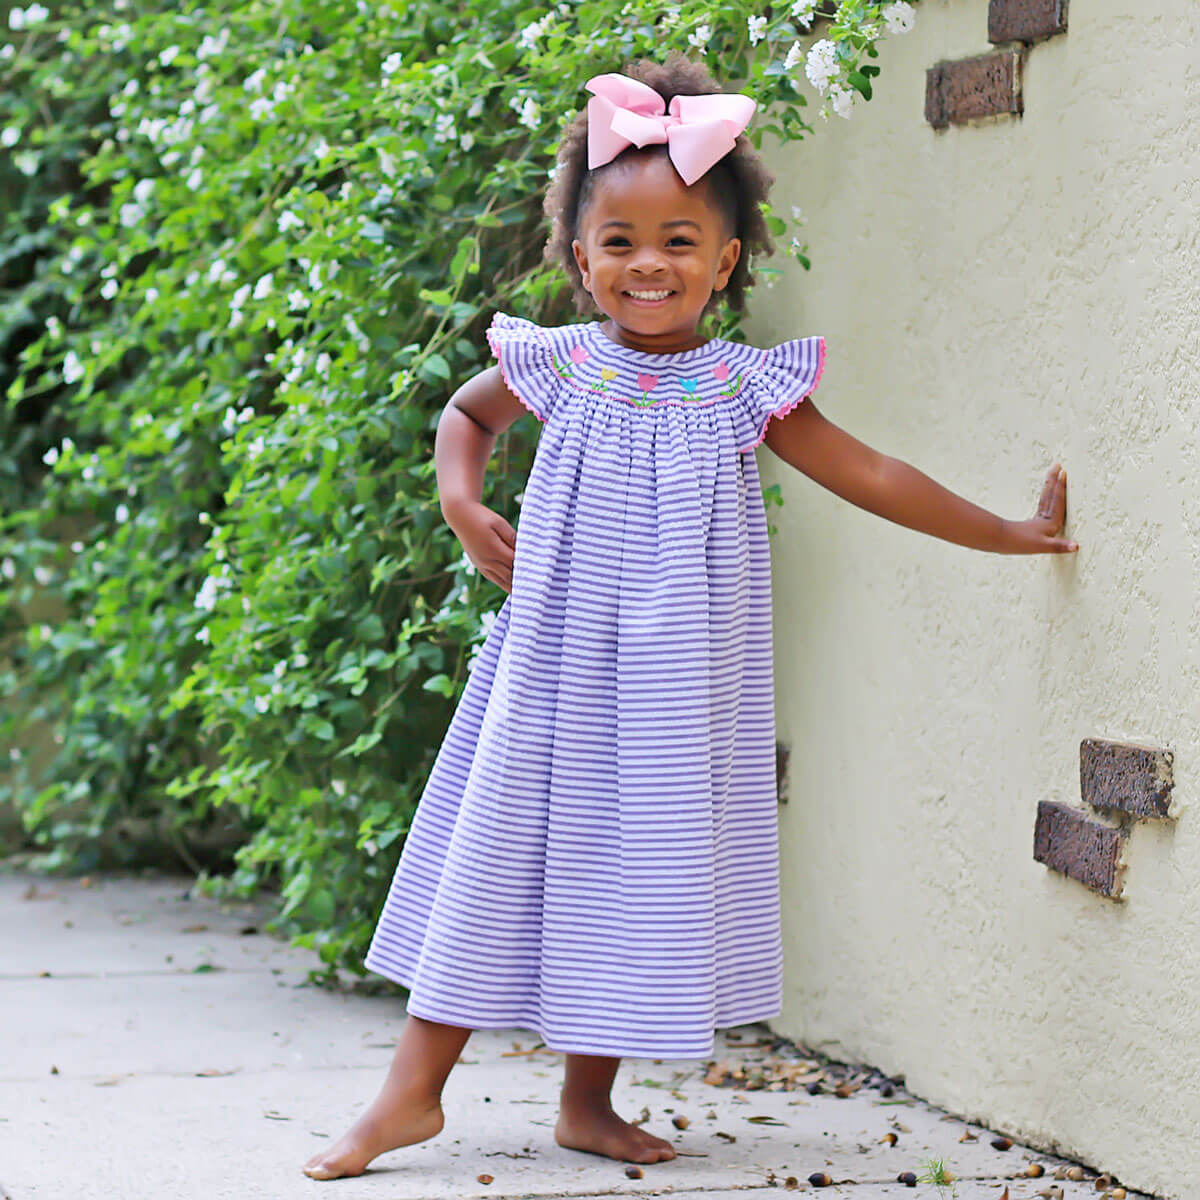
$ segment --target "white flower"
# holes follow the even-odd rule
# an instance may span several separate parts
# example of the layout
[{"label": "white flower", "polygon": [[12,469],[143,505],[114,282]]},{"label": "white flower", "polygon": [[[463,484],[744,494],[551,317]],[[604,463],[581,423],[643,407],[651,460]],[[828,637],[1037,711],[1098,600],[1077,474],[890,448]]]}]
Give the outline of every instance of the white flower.
[{"label": "white flower", "polygon": [[0,143],[5,147],[10,147],[20,140],[21,129],[16,126],[9,126],[4,128],[0,136]]},{"label": "white flower", "polygon": [[36,566],[34,570],[35,581],[41,586],[48,586],[52,580],[52,573],[46,568],[42,566]]},{"label": "white flower", "polygon": [[679,23],[681,19],[681,7],[678,5],[668,5],[664,10],[662,16],[662,21],[663,27],[668,29],[676,27]]},{"label": "white flower", "polygon": [[897,0],[882,10],[881,14],[886,24],[888,34],[900,34],[908,32],[913,28],[915,21],[915,11],[911,5],[904,0]]},{"label": "white flower", "polygon": [[834,113],[840,117],[849,119],[855,94],[854,90],[838,83],[834,83],[831,87],[830,94],[830,100]]},{"label": "white flower", "polygon": [[303,652],[299,652],[294,656],[292,661],[294,667],[301,668],[308,664],[308,657]]},{"label": "white flower", "polygon": [[435,118],[434,140],[439,142],[451,140],[457,136],[454,114],[442,113]]},{"label": "white flower", "polygon": [[272,289],[272,277],[271,273],[267,273],[259,278],[254,287],[253,296],[254,300],[260,300],[266,298],[270,293]]},{"label": "white flower", "polygon": [[165,67],[169,65],[180,52],[180,47],[176,45],[167,48],[160,52],[158,58],[159,64]]},{"label": "white flower", "polygon": [[784,64],[785,69],[790,71],[799,65],[804,59],[804,51],[800,41],[794,41],[785,59]]},{"label": "white flower", "polygon": [[20,30],[28,26],[44,21],[50,11],[39,4],[35,3],[25,10],[18,8],[12,9],[9,14],[9,27],[14,30]]},{"label": "white flower", "polygon": [[528,97],[521,106],[519,122],[531,129],[536,129],[540,121],[540,110],[535,98]]},{"label": "white flower", "polygon": [[474,135],[469,132],[460,137],[460,148],[465,152],[469,152],[472,148],[475,142]]},{"label": "white flower", "polygon": [[767,19],[765,16],[752,16],[747,18],[748,30],[751,45],[755,45],[764,38]]},{"label": "white flower", "polygon": [[484,108],[484,99],[482,95],[478,95],[472,102],[468,109],[466,114],[468,118],[474,119],[479,117],[482,113]]},{"label": "white flower", "polygon": [[273,669],[273,672],[276,678],[281,678],[286,673],[288,664],[285,658],[278,661]]},{"label": "white flower", "polygon": [[811,24],[816,3],[816,0],[795,0],[791,9],[791,14],[803,27],[808,28]]},{"label": "white flower", "polygon": [[398,52],[394,52],[387,57],[381,65],[381,71],[385,76],[389,76],[397,71],[402,66],[402,55]]},{"label": "white flower", "polygon": [[0,564],[0,573],[5,578],[10,580],[14,578],[16,573],[15,565],[10,558],[5,558]]},{"label": "white flower", "polygon": [[119,292],[119,285],[115,279],[108,279],[101,288],[101,295],[106,299],[111,299]]},{"label": "white flower", "polygon": [[806,76],[821,95],[825,95],[829,88],[830,81],[837,72],[837,50],[835,44],[827,39],[822,39],[813,45],[809,50],[806,62]]},{"label": "white flower", "polygon": [[260,695],[255,697],[254,704],[255,708],[260,714],[267,712],[270,706],[270,702],[268,697]]},{"label": "white flower", "polygon": [[63,371],[63,378],[65,383],[73,383],[83,378],[85,371],[81,359],[73,350],[68,350],[64,358]]},{"label": "white flower", "polygon": [[698,26],[695,32],[689,35],[688,40],[689,44],[698,49],[703,49],[712,37],[712,27],[706,24]]},{"label": "white flower", "polygon": [[203,626],[195,635],[195,639],[204,643],[209,644],[210,640],[209,630],[207,626]]},{"label": "white flower", "polygon": [[520,34],[520,42],[523,48],[531,48],[536,45],[537,39],[543,36],[553,19],[553,14],[548,13],[538,20],[533,22],[524,28]]},{"label": "white flower", "polygon": [[292,211],[288,209],[281,214],[277,221],[277,227],[280,232],[285,232],[289,229],[294,228],[304,228],[304,221]]},{"label": "white flower", "polygon": [[47,450],[43,456],[43,462],[47,465],[53,466],[58,461],[59,453],[57,447],[52,447]]},{"label": "white flower", "polygon": [[125,523],[129,518],[129,508],[123,503],[117,505],[115,512],[115,518],[118,523]]}]

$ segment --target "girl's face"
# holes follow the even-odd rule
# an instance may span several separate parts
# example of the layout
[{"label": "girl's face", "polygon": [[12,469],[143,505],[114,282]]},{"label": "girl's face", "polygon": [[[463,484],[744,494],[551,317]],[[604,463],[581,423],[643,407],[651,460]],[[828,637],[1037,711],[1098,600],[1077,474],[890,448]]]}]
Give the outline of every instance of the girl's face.
[{"label": "girl's face", "polygon": [[704,343],[695,330],[713,290],[723,290],[740,256],[741,240],[728,236],[721,212],[710,203],[707,186],[702,180],[689,187],[683,182],[665,155],[638,156],[629,153],[597,179],[572,247],[585,287],[612,323],[609,336],[631,348],[664,354],[692,348]]}]

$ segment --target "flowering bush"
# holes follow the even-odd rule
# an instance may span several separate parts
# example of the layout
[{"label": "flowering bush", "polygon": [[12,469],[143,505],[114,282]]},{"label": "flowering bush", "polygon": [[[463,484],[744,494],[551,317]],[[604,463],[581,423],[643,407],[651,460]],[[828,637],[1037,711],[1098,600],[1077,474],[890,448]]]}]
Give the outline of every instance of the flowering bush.
[{"label": "flowering bush", "polygon": [[[518,0],[407,3],[299,0],[148,10],[117,0],[115,16],[89,7],[12,9],[1,57],[10,82],[0,99],[8,261],[0,432],[10,452],[0,470],[0,708],[6,740],[0,796],[18,804],[43,869],[77,869],[176,855],[218,892],[281,887],[279,926],[319,951],[328,971],[356,970],[449,714],[503,594],[474,570],[440,516],[432,457],[433,430],[450,390],[486,363],[482,327],[497,308],[551,321],[571,316],[565,282],[541,263],[541,199],[559,132],[584,100],[584,78],[675,47],[706,56],[718,75],[760,102],[752,137],[794,141],[809,132],[805,75],[835,114],[870,96],[877,40],[912,19],[908,5],[849,0],[822,9],[809,0],[765,12],[740,1],[689,7],[576,0],[546,10]],[[537,428],[521,421],[497,445],[483,500],[515,518]],[[24,753],[36,727],[53,731],[45,754]],[[806,248],[793,236],[790,253],[807,266]],[[796,222],[769,214],[777,236]]]}]

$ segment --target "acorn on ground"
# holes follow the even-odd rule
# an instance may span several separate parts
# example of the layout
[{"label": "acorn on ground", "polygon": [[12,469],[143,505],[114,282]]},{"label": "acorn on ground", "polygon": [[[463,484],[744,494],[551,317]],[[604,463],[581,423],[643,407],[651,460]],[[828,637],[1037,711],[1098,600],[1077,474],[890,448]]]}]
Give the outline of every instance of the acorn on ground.
[{"label": "acorn on ground", "polygon": [[1005,1151],[1011,1148],[1013,1144],[1012,1140],[1003,1136],[999,1136],[991,1140],[991,1146],[996,1149],[1001,1151]]},{"label": "acorn on ground", "polygon": [[672,1118],[672,1124],[678,1129],[685,1129],[689,1127],[690,1123],[689,1118],[683,1115],[678,1115]]},{"label": "acorn on ground", "polygon": [[895,1146],[898,1141],[898,1136],[895,1132],[889,1131],[880,1139],[880,1143],[886,1143],[891,1146]]},{"label": "acorn on ground", "polygon": [[1029,1163],[1022,1173],[1025,1177],[1034,1178],[1041,1177],[1044,1173],[1044,1168],[1042,1164],[1038,1163]]},{"label": "acorn on ground", "polygon": [[1067,1169],[1065,1173],[1065,1177],[1070,1180],[1078,1182],[1083,1180],[1085,1173],[1081,1166],[1076,1165]]},{"label": "acorn on ground", "polygon": [[808,1182],[814,1187],[826,1187],[832,1185],[833,1181],[828,1174],[820,1172],[814,1172],[808,1176]]},{"label": "acorn on ground", "polygon": [[625,1173],[630,1179],[642,1179],[644,1174],[640,1167],[635,1165],[626,1166]]},{"label": "acorn on ground", "polygon": [[908,1171],[898,1174],[897,1181],[909,1187],[916,1187],[917,1183],[917,1177],[915,1173],[911,1171]]}]

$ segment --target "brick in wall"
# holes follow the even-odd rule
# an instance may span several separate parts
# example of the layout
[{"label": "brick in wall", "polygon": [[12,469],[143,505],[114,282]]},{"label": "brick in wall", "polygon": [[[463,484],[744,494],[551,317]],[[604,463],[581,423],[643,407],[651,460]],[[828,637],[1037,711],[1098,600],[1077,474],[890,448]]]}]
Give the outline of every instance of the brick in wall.
[{"label": "brick in wall", "polygon": [[940,62],[927,69],[925,117],[934,128],[943,128],[952,123],[960,123],[973,119],[1004,114],[1020,114],[1023,110],[1021,91],[1021,59],[1018,51],[1002,51],[963,60]]},{"label": "brick in wall", "polygon": [[1173,756],[1169,751],[1142,745],[1095,739],[1083,739],[1080,748],[1080,777],[1082,798],[1090,805],[1103,809],[1117,809],[1137,817],[1167,818],[1173,784]]},{"label": "brick in wall", "polygon": [[988,16],[988,40],[995,44],[1016,41],[1031,43],[1064,32],[1067,26],[1067,0],[990,0]]},{"label": "brick in wall", "polygon": [[1124,866],[1121,858],[1126,836],[1122,830],[1105,825],[1088,817],[1083,811],[1060,803],[1041,801],[1038,806],[1035,828],[1034,859],[1082,883],[1094,891],[1111,898],[1119,898],[1123,884]]}]

